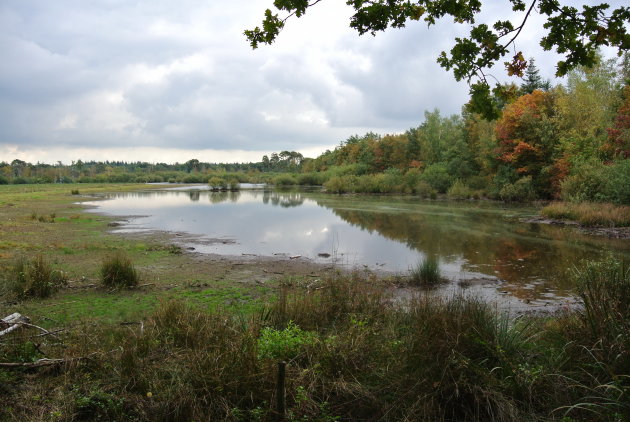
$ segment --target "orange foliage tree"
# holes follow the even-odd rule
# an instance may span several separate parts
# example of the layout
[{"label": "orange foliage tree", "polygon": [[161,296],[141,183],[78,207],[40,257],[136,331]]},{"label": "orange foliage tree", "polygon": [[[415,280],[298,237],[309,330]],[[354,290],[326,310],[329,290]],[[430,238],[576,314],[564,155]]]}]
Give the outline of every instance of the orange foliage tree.
[{"label": "orange foliage tree", "polygon": [[553,118],[554,110],[554,100],[553,93],[536,90],[529,94],[523,95],[504,109],[502,117],[497,121],[495,132],[498,144],[496,152],[498,160],[513,169],[521,177],[531,176],[536,193],[544,198],[554,196],[554,186],[559,185],[554,180],[554,149],[558,142],[556,126]]}]

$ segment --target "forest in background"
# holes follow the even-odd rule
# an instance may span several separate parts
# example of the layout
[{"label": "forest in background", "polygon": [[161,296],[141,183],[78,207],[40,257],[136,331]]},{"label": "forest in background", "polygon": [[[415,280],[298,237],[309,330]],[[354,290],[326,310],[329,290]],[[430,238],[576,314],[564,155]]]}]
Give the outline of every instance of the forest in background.
[{"label": "forest in background", "polygon": [[427,111],[422,124],[403,133],[382,135],[374,133],[352,136],[316,158],[306,158],[296,151],[284,151],[265,156],[257,163],[213,164],[193,159],[181,164],[77,161],[69,165],[32,164],[19,160],[0,162],[0,183],[151,182],[206,183],[213,176],[237,177],[240,182],[270,182],[281,185],[323,185],[327,191],[337,193],[405,193],[428,197],[444,194],[459,199],[484,197],[509,201],[523,201],[556,199],[630,204],[630,54],[620,59],[601,60],[593,68],[579,68],[569,74],[565,84],[553,86],[541,77],[533,59],[529,61],[522,84],[505,86],[493,99],[503,111],[498,119],[489,121],[463,107],[460,115],[442,116],[439,110]]}]

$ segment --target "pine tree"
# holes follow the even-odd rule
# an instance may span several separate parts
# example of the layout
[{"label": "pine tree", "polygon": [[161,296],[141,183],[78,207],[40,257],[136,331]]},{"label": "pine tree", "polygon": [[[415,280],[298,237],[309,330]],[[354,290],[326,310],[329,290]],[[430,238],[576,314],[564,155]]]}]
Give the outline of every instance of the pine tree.
[{"label": "pine tree", "polygon": [[539,72],[539,69],[536,67],[534,58],[530,58],[528,66],[525,71],[524,81],[520,88],[523,95],[524,94],[529,94],[537,89],[541,90],[546,91],[550,89],[550,80],[543,80]]}]

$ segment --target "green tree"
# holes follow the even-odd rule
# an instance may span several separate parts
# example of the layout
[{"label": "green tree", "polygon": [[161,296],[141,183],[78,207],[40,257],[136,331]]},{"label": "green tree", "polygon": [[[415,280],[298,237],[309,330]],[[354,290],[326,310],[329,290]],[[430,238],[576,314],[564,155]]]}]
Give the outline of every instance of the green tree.
[{"label": "green tree", "polygon": [[570,72],[568,78],[566,86],[557,90],[556,101],[556,119],[559,130],[560,148],[568,158],[584,160],[597,155],[608,139],[606,129],[610,127],[617,112],[620,88],[615,60],[609,60],[599,62],[591,68],[580,67]]},{"label": "green tree", "polygon": [[[626,29],[630,20],[630,7],[621,6],[612,10],[608,4],[582,5],[581,10],[573,6],[562,6],[558,0],[532,0],[529,4],[524,0],[507,0],[512,10],[522,14],[518,21],[500,20],[493,23],[476,23],[481,11],[482,2],[477,0],[348,0],[345,2],[354,9],[354,14],[350,19],[350,25],[361,35],[367,33],[374,35],[389,28],[402,28],[410,21],[424,21],[430,26],[443,18],[450,17],[457,23],[471,25],[469,36],[456,39],[450,52],[441,52],[437,60],[442,67],[453,72],[457,80],[465,80],[470,84],[471,104],[472,110],[481,113],[488,118],[498,118],[498,110],[492,99],[490,84],[485,71],[514,52],[514,43],[525,27],[532,13],[539,13],[546,20],[540,44],[546,50],[554,49],[564,58],[557,63],[557,76],[563,76],[578,65],[591,66],[596,63],[598,46],[616,46],[620,54],[630,48],[630,35]],[[282,18],[268,8],[261,26],[244,32],[252,48],[257,48],[260,43],[271,44],[277,37],[289,18],[303,16],[309,8],[322,0],[274,0],[273,4],[277,10],[287,14]],[[508,74],[521,76],[528,64],[520,50],[504,63]]]},{"label": "green tree", "polygon": [[520,90],[522,94],[530,94],[537,89],[547,91],[550,89],[551,85],[549,80],[544,80],[540,74],[539,69],[536,67],[534,58],[530,58],[529,63],[524,73],[524,82],[520,85]]}]

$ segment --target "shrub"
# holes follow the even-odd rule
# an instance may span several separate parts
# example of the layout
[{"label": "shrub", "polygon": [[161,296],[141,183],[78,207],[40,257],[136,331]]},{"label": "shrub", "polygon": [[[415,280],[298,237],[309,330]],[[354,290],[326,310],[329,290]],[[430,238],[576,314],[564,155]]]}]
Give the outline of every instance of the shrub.
[{"label": "shrub", "polygon": [[448,172],[445,164],[441,163],[437,163],[431,165],[427,167],[421,176],[421,180],[425,181],[435,190],[440,193],[446,193],[452,182],[452,179]]},{"label": "shrub", "polygon": [[240,189],[240,183],[237,177],[231,176],[232,177],[228,177],[227,182],[228,186],[227,186],[229,190],[234,191],[235,191]]},{"label": "shrub", "polygon": [[530,175],[517,180],[514,184],[507,184],[503,186],[499,192],[499,197],[504,201],[528,202],[534,200],[536,196],[534,189],[532,185],[532,179]]},{"label": "shrub", "polygon": [[13,185],[14,184],[28,184],[29,182],[29,180],[23,177],[17,177],[12,180]]},{"label": "shrub", "polygon": [[208,183],[209,187],[214,190],[227,189],[228,187],[228,182],[224,179],[220,177],[216,176],[209,178]]},{"label": "shrub", "polygon": [[447,194],[448,197],[454,199],[469,199],[472,195],[472,191],[465,183],[458,179],[452,186],[448,189]]},{"label": "shrub", "polygon": [[19,298],[34,297],[45,298],[50,296],[62,287],[67,284],[67,277],[61,270],[54,270],[48,262],[40,255],[31,260],[23,257],[18,258],[5,273],[5,279],[6,287],[11,291]]},{"label": "shrub", "polygon": [[121,252],[118,252],[103,261],[100,272],[102,283],[108,287],[132,287],[137,285],[139,277],[130,259]]},{"label": "shrub", "polygon": [[71,191],[71,195],[79,195],[80,193],[78,189],[72,189]]},{"label": "shrub", "polygon": [[343,193],[354,192],[356,189],[357,176],[333,176],[323,185],[326,191],[333,193]]},{"label": "shrub", "polygon": [[189,174],[184,177],[183,180],[184,183],[202,183],[206,180],[204,180],[204,175],[200,174]]},{"label": "shrub", "polygon": [[272,181],[273,184],[279,186],[286,186],[295,185],[298,183],[297,182],[296,178],[291,175],[287,174],[282,174],[273,178]]},{"label": "shrub", "polygon": [[422,180],[421,180],[415,185],[414,189],[415,193],[419,196],[423,198],[427,198],[435,196],[435,190],[426,182]]},{"label": "shrub", "polygon": [[613,165],[608,167],[606,173],[606,184],[604,192],[605,197],[602,199],[618,204],[630,205],[630,159],[626,159],[618,162]]},{"label": "shrub", "polygon": [[288,361],[295,359],[301,352],[304,346],[311,344],[316,340],[316,333],[303,330],[290,320],[285,329],[279,330],[269,327],[262,328],[258,342],[258,357],[264,359],[272,359]]},{"label": "shrub", "polygon": [[467,184],[471,189],[476,190],[481,190],[486,189],[489,183],[486,177],[478,175],[474,176],[472,176],[467,179]]},{"label": "shrub", "polygon": [[426,286],[434,286],[443,281],[439,268],[439,260],[434,257],[427,256],[418,263],[415,268],[411,270],[410,277],[410,282],[415,285]]},{"label": "shrub", "polygon": [[599,201],[602,199],[601,195],[605,190],[606,181],[605,166],[603,163],[597,161],[577,162],[573,167],[570,175],[561,182],[561,196],[563,200],[576,202],[589,201]]},{"label": "shrub", "polygon": [[324,175],[317,173],[312,172],[310,173],[304,173],[299,175],[297,180],[299,185],[312,186],[317,185],[321,185],[323,184],[322,180],[323,180]]}]

